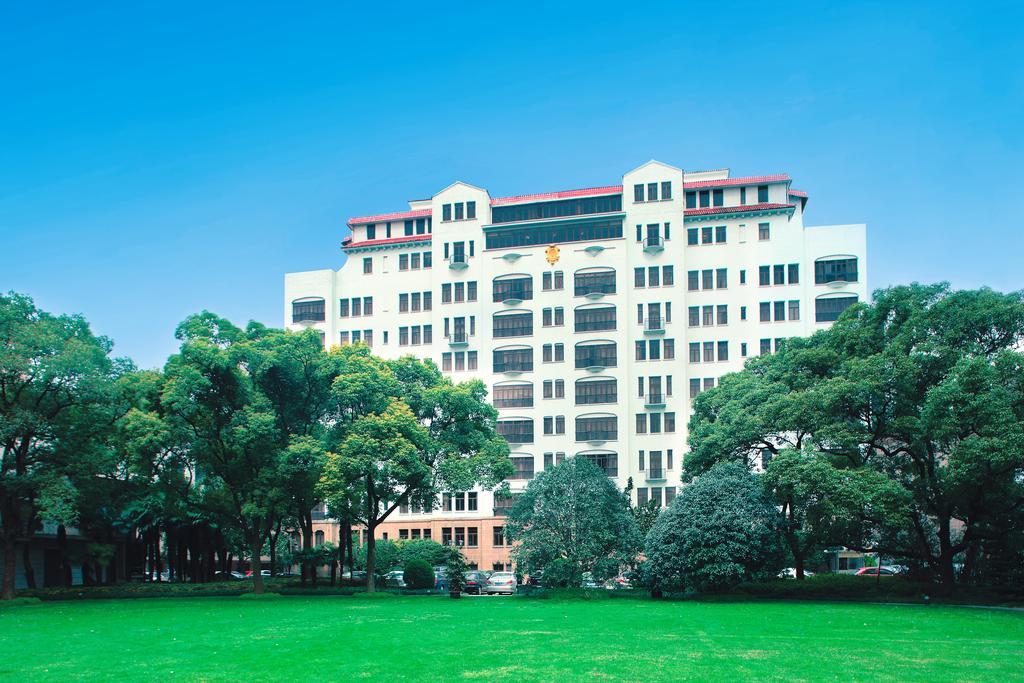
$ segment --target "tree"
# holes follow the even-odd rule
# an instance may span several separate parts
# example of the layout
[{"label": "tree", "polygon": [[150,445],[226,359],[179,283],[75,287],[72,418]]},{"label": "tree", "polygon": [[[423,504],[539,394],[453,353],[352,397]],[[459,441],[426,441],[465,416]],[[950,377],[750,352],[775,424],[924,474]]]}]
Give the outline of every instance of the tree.
[{"label": "tree", "polygon": [[807,450],[785,449],[772,459],[761,479],[766,490],[773,498],[783,517],[782,534],[793,560],[797,580],[804,580],[806,559],[829,547],[846,544],[855,539],[862,543],[873,536],[873,520],[887,520],[888,525],[897,526],[905,519],[907,503],[905,491],[882,474],[867,468],[838,468],[827,455]]},{"label": "tree", "polygon": [[[13,293],[0,296],[0,478],[0,544],[4,557],[0,587],[0,599],[8,600],[14,598],[14,576],[18,542],[27,551],[29,541],[45,517],[66,525],[77,520],[77,491],[71,478],[74,473],[102,467],[95,461],[109,455],[101,446],[117,417],[119,406],[112,393],[115,379],[128,365],[110,359],[111,343],[105,338],[95,336],[82,316],[55,316],[37,308],[29,297]],[[30,585],[35,582],[31,566],[26,562],[26,577]]]},{"label": "tree", "polygon": [[320,489],[332,508],[348,510],[367,530],[366,556],[368,592],[375,590],[376,548],[375,529],[403,503],[412,504],[431,510],[440,492],[465,490],[476,485],[495,486],[512,472],[507,443],[495,433],[496,410],[485,402],[486,391],[482,383],[475,380],[455,385],[442,376],[434,364],[409,357],[387,362],[372,356],[365,344],[334,349],[339,371],[332,387],[335,405],[332,430],[328,437],[331,446]]},{"label": "tree", "polygon": [[281,472],[281,446],[283,439],[277,427],[278,421],[270,403],[254,384],[252,373],[245,367],[248,359],[245,333],[223,318],[206,312],[187,318],[177,329],[176,337],[183,341],[180,352],[169,359],[165,369],[166,380],[161,399],[176,432],[192,460],[201,483],[203,506],[228,518],[244,539],[252,561],[254,592],[263,593],[264,587],[260,571],[261,550],[285,504]]},{"label": "tree", "polygon": [[414,589],[432,589],[435,584],[435,578],[433,570],[429,563],[422,559],[416,558],[406,561],[403,567],[404,574],[403,579],[408,587]]},{"label": "tree", "polygon": [[683,489],[671,506],[660,515],[646,538],[644,575],[649,587],[655,592],[689,590],[707,592],[727,590],[744,581],[765,579],[775,576],[782,567],[783,549],[779,536],[781,518],[772,500],[766,495],[758,478],[738,463],[722,463],[714,466]]},{"label": "tree", "polygon": [[591,572],[596,580],[602,580],[614,575],[620,566],[634,562],[641,543],[636,523],[625,497],[599,468],[583,457],[575,457],[539,474],[516,499],[506,521],[505,531],[510,541],[517,544],[512,552],[519,569],[529,574],[542,569],[555,560],[562,560],[569,564],[576,578],[577,587],[585,572]]},{"label": "tree", "polygon": [[687,474],[695,476],[723,459],[753,463],[764,448],[771,455],[786,447],[809,447],[840,469],[871,470],[903,490],[905,514],[881,514],[867,509],[859,512],[860,522],[871,524],[871,532],[843,540],[848,547],[903,558],[911,565],[923,564],[951,590],[955,580],[954,562],[961,555],[966,565],[981,557],[985,545],[995,543],[1010,516],[1024,504],[1024,310],[1024,293],[1001,294],[988,289],[954,292],[946,285],[914,285],[876,291],[873,303],[853,305],[831,328],[806,339],[789,339],[779,353],[750,360],[743,372],[722,379],[721,386],[698,397],[691,423]]}]

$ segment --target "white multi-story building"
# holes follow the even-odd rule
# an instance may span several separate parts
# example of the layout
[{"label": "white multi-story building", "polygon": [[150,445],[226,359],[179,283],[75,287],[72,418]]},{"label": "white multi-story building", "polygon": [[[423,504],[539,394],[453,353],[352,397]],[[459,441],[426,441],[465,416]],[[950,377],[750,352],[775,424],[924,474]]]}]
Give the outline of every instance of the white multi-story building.
[{"label": "white multi-story building", "polygon": [[[434,360],[454,381],[476,376],[484,381],[499,412],[499,430],[509,441],[517,474],[511,490],[521,489],[534,474],[569,456],[590,458],[623,488],[631,477],[636,501],[670,502],[679,488],[691,399],[727,373],[740,370],[747,357],[772,352],[783,339],[810,334],[830,324],[848,304],[867,297],[865,225],[805,227],[806,193],[793,189],[788,175],[730,178],[727,170],[688,172],[653,160],[623,175],[621,185],[499,198],[478,187],[457,181],[428,199],[411,201],[406,211],[349,219],[352,235],[341,242],[347,258],[341,268],[288,274],[285,279],[284,317],[288,329],[316,328],[328,345],[365,341],[383,358],[410,354]],[[459,544],[481,568],[508,562],[501,531],[501,507],[486,490],[444,496],[440,511],[399,511],[380,530],[392,538],[426,536]]]}]

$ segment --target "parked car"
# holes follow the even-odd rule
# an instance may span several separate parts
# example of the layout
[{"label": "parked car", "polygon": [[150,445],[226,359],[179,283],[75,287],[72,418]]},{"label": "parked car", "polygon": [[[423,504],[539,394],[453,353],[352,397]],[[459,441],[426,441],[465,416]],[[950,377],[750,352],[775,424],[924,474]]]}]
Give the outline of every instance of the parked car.
[{"label": "parked car", "polygon": [[214,574],[214,580],[219,581],[233,581],[245,579],[245,575],[240,572],[234,571],[227,572],[223,571],[219,571]]},{"label": "parked car", "polygon": [[448,579],[446,573],[446,567],[433,567],[435,582],[434,590],[447,591],[449,587]]},{"label": "parked car", "polygon": [[605,582],[605,588],[609,590],[619,590],[632,588],[630,581],[625,576],[621,575],[612,578]]},{"label": "parked car", "polygon": [[407,586],[404,580],[404,571],[397,570],[395,571],[391,571],[384,575],[384,585],[388,587],[394,587],[403,588]]},{"label": "parked car", "polygon": [[487,582],[487,577],[483,572],[477,571],[469,571],[464,574],[465,579],[463,591],[468,594],[474,594],[478,595],[482,594],[483,589]]},{"label": "parked car", "polygon": [[543,570],[538,570],[537,572],[530,574],[527,578],[527,585],[538,587],[542,587],[543,575]]},{"label": "parked car", "polygon": [[[796,568],[785,568],[778,574],[779,578],[796,578]],[[804,576],[809,577],[814,575],[814,572],[804,570]]]},{"label": "parked car", "polygon": [[517,588],[517,583],[515,575],[510,572],[496,572],[489,577],[483,588],[484,592],[488,594],[499,594],[503,593],[511,595],[515,593]]},{"label": "parked car", "polygon": [[596,582],[591,572],[583,572],[582,579],[581,588],[599,588],[602,586]]},{"label": "parked car", "polygon": [[883,566],[879,567],[866,567],[862,568],[856,572],[855,576],[884,577],[890,577],[897,576],[898,572],[890,567]]}]

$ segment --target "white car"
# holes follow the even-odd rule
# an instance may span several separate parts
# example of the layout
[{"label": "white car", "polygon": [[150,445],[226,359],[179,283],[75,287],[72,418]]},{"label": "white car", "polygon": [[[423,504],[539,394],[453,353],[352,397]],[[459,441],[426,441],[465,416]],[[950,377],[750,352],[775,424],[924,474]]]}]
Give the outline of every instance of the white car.
[{"label": "white car", "polygon": [[[796,568],[787,568],[782,570],[779,574],[779,578],[796,578]],[[805,569],[804,574],[805,578],[813,576],[814,572],[809,571]]]},{"label": "white car", "polygon": [[496,572],[489,577],[483,588],[484,593],[489,594],[500,594],[502,593],[511,595],[515,593],[517,588],[517,582],[514,574],[510,572]]}]

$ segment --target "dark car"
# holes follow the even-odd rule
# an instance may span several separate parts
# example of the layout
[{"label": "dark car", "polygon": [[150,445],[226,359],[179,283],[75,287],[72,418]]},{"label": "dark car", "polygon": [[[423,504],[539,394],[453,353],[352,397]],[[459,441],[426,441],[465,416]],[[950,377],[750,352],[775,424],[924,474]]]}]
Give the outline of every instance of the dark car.
[{"label": "dark car", "polygon": [[465,584],[463,590],[464,593],[478,595],[482,594],[483,588],[487,581],[487,576],[482,572],[476,571],[465,572]]}]

